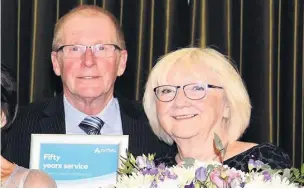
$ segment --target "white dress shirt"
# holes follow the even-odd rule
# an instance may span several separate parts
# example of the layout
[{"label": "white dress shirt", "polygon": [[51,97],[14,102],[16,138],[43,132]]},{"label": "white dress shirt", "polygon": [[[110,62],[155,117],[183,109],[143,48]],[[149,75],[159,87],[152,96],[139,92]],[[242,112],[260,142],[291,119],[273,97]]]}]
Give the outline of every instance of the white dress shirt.
[{"label": "white dress shirt", "polygon": [[[100,132],[102,134],[117,135],[121,135],[123,134],[121,117],[118,100],[116,98],[112,97],[112,98],[101,112],[96,115],[93,115],[98,117],[105,122]],[[78,126],[88,115],[78,110],[71,105],[65,96],[64,97],[64,104],[65,118],[66,130],[66,134],[87,134]]]}]

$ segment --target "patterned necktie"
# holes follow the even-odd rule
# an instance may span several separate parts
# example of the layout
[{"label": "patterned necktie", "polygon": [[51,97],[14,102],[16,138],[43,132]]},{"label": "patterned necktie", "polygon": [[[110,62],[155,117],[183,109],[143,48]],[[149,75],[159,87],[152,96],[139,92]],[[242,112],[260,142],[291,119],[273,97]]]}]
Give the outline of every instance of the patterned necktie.
[{"label": "patterned necktie", "polygon": [[100,133],[101,128],[103,127],[104,123],[99,117],[93,116],[87,116],[79,125],[79,127],[89,135],[99,135]]}]

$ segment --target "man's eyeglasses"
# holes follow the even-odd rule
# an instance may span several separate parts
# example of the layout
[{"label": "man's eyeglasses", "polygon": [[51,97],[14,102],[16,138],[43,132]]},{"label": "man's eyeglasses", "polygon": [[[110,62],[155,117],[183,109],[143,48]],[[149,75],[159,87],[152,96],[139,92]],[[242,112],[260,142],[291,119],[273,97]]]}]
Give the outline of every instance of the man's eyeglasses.
[{"label": "man's eyeglasses", "polygon": [[122,50],[118,45],[112,44],[97,44],[95,45],[90,46],[80,45],[64,45],[59,47],[55,52],[58,52],[62,50],[64,57],[69,58],[79,58],[83,55],[84,55],[88,47],[89,48],[90,48],[95,57],[100,58],[108,58],[114,56],[115,49],[120,51]]},{"label": "man's eyeglasses", "polygon": [[181,88],[182,88],[186,97],[192,100],[198,100],[204,98],[206,95],[208,88],[212,88],[223,89],[222,87],[208,84],[194,83],[190,83],[192,84],[189,84],[182,86],[164,85],[156,87],[154,89],[155,94],[158,99],[159,100],[163,102],[169,102],[173,100],[176,97],[178,89]]}]

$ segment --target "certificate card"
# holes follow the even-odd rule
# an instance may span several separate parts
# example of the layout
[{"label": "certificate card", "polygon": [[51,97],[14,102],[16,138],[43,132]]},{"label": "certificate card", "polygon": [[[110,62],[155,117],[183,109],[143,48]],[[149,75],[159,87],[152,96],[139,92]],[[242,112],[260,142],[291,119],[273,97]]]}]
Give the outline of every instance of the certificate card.
[{"label": "certificate card", "polygon": [[117,172],[120,162],[120,156],[126,157],[126,151],[128,147],[128,135],[76,135],[54,134],[32,134],[31,139],[30,164],[30,168],[35,169],[39,169],[49,174],[56,182],[58,187],[81,187],[83,188],[92,187],[96,188],[101,187],[105,187],[116,183],[117,176]]}]

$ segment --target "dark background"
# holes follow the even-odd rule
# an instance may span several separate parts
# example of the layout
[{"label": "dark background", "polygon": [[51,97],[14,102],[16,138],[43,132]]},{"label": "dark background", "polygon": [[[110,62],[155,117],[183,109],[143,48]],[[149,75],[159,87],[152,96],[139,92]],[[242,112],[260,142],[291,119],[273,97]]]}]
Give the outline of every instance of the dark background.
[{"label": "dark background", "polygon": [[119,19],[125,34],[129,54],[127,72],[118,79],[116,89],[130,99],[141,100],[145,81],[150,70],[153,66],[158,57],[172,50],[191,45],[212,47],[229,56],[236,64],[246,84],[252,103],[253,108],[250,126],[242,140],[260,143],[265,142],[271,142],[283,148],[290,156],[294,165],[299,167],[304,157],[304,68],[303,64],[304,45],[303,18],[304,0],[298,0],[137,0],[1,0],[1,62],[10,66],[17,78],[19,94],[18,98],[21,105],[51,97],[61,92],[62,88],[60,81],[52,72],[50,56],[54,25],[57,19],[71,9],[80,4],[95,4],[109,10]]}]

